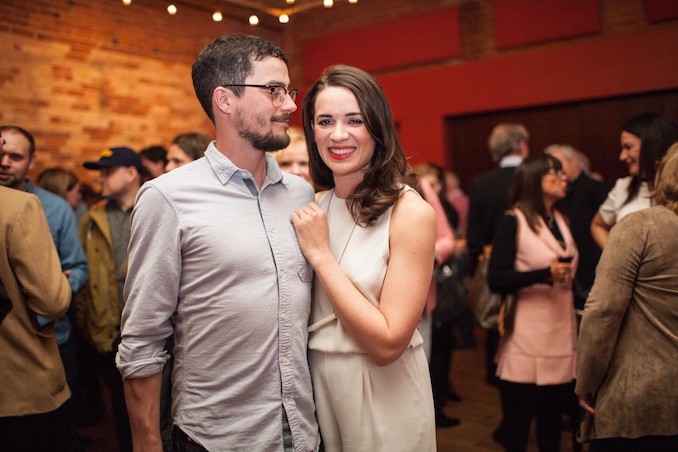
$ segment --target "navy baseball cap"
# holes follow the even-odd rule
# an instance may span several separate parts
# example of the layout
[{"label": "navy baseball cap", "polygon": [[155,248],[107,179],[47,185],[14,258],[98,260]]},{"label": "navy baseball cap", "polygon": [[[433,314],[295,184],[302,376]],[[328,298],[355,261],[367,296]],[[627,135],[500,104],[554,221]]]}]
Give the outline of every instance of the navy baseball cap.
[{"label": "navy baseball cap", "polygon": [[102,150],[98,161],[87,161],[83,163],[83,166],[88,169],[99,170],[105,168],[120,166],[130,167],[134,165],[141,174],[143,168],[140,156],[132,149],[128,147],[113,147]]}]

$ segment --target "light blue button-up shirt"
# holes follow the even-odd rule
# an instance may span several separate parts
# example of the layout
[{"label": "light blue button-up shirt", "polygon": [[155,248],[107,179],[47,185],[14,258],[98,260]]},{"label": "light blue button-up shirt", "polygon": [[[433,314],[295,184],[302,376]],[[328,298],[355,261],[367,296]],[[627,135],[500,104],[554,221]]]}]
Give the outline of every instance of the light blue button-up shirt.
[{"label": "light blue button-up shirt", "polygon": [[125,287],[125,305],[122,317],[122,339],[117,360],[123,378],[145,377],[160,372],[167,358],[163,348],[166,336],[175,333],[172,412],[175,424],[209,450],[283,450],[282,411],[284,406],[297,451],[317,451],[319,438],[306,353],[312,271],[300,251],[290,216],[295,209],[313,200],[313,189],[300,178],[281,172],[273,159],[267,156],[267,174],[262,187],[258,190],[249,172],[238,168],[211,143],[203,158],[146,183],[139,192],[133,213],[128,272]]},{"label": "light blue button-up shirt", "polygon": [[[29,179],[26,184],[26,191],[35,195],[39,198],[44,210],[52,237],[59,255],[62,271],[71,270],[68,280],[73,293],[78,291],[87,283],[88,273],[88,263],[81,244],[75,215],[71,207],[65,199],[51,192],[34,185]],[[56,340],[59,345],[63,344],[69,339],[72,332],[72,326],[68,315],[64,315],[55,323],[55,330]],[[48,324],[52,320],[38,315],[38,321],[41,325]]]}]

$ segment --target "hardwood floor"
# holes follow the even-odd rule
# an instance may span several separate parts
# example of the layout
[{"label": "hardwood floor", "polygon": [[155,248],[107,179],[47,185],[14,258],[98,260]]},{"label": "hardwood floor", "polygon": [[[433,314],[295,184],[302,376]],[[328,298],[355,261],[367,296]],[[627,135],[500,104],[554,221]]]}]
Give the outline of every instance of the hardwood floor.
[{"label": "hardwood floor", "polygon": [[[479,329],[476,332],[476,348],[455,350],[451,372],[453,385],[462,398],[461,402],[447,404],[445,411],[446,415],[457,417],[462,421],[458,427],[437,430],[438,452],[494,452],[504,450],[491,437],[492,432],[498,425],[500,420],[499,391],[496,387],[488,385],[485,380],[484,357],[484,331]],[[561,452],[572,452],[573,448],[571,435],[570,431],[563,431],[561,443]],[[534,429],[533,427],[527,451],[538,451]]]},{"label": "hardwood floor", "polygon": [[[476,348],[455,350],[451,372],[452,380],[457,391],[463,399],[461,402],[448,404],[445,409],[446,415],[457,417],[462,421],[458,427],[437,430],[438,452],[495,452],[504,450],[491,439],[492,432],[500,422],[499,393],[497,388],[486,384],[485,378],[483,346],[484,331],[479,329],[476,333]],[[85,452],[115,452],[117,448],[110,415],[108,411],[102,422],[95,426],[80,430]],[[573,452],[571,435],[569,431],[563,431],[561,446],[561,452]],[[532,430],[527,452],[534,452],[538,450],[534,432]],[[105,393],[105,403],[110,407],[109,401]],[[584,445],[584,451],[588,450]]]}]

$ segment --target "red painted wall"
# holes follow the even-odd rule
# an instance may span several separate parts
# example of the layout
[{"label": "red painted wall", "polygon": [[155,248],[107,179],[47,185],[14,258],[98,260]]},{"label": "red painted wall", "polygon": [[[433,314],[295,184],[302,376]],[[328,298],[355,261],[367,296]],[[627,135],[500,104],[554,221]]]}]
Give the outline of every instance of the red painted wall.
[{"label": "red painted wall", "polygon": [[402,143],[414,162],[429,160],[444,163],[444,120],[446,116],[605,97],[678,87],[678,27],[660,29],[638,34],[552,47],[494,58],[466,64],[380,77],[380,81],[386,92],[400,128]]},{"label": "red painted wall", "polygon": [[522,0],[518,2],[514,0],[494,0],[496,40],[498,48],[507,48],[525,44],[599,33],[601,28],[599,0]]},{"label": "red painted wall", "polygon": [[378,24],[367,28],[361,28],[303,42],[304,70],[304,80],[309,83],[313,82],[327,66],[340,63],[359,67],[369,72],[457,57],[461,54],[459,12],[457,8],[442,10]]}]

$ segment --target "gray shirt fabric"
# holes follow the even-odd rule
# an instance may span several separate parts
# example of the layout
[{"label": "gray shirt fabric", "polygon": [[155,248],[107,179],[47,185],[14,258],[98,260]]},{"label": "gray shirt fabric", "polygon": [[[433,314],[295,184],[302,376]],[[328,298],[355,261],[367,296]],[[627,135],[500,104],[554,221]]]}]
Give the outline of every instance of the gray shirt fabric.
[{"label": "gray shirt fabric", "polygon": [[282,410],[284,406],[297,452],[318,450],[319,438],[306,352],[312,271],[300,251],[290,216],[295,209],[313,200],[313,189],[300,178],[281,172],[273,159],[267,155],[267,175],[259,193],[249,172],[238,168],[211,143],[203,158],[146,183],[139,192],[132,217],[132,232],[122,325],[122,340],[117,357],[118,368],[124,378],[144,377],[160,372],[167,358],[163,348],[165,338],[175,332],[172,411],[174,422],[188,435],[209,450],[283,450]]},{"label": "gray shirt fabric", "polygon": [[106,203],[106,210],[110,228],[116,267],[116,279],[119,295],[119,300],[123,301],[123,291],[126,273],[126,269],[127,251],[131,234],[131,216],[132,208],[125,210],[120,209],[115,202],[111,201]]}]

